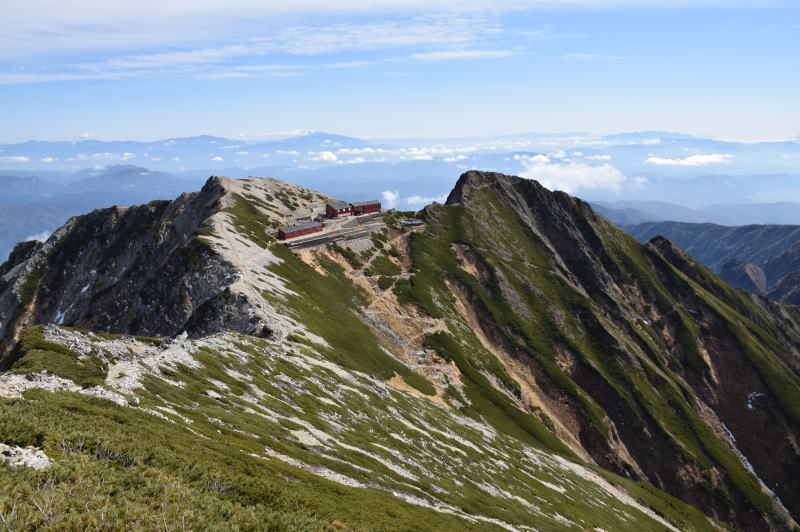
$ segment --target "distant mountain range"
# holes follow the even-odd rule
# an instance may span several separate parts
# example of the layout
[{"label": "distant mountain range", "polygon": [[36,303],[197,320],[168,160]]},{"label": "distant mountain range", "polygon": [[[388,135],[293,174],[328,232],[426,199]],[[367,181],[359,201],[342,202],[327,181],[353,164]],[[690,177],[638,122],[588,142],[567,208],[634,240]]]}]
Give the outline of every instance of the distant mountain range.
[{"label": "distant mountain range", "polygon": [[784,202],[743,204],[745,203],[720,203],[696,209],[689,208],[677,204],[661,201],[625,200],[611,203],[599,201],[591,202],[593,208],[620,227],[647,222],[670,221],[696,223],[713,223],[721,225],[737,226],[752,224],[800,224],[800,203]]},{"label": "distant mountain range", "polygon": [[734,227],[722,226],[708,223],[648,222],[626,227],[627,232],[644,243],[658,236],[665,237],[683,248],[699,261],[732,285],[752,292],[764,294],[774,299],[800,305],[800,225],[749,225]]},{"label": "distant mountain range", "polygon": [[[91,527],[109,518],[144,529],[382,530],[718,532],[722,530],[777,532],[795,530],[800,516],[800,361],[800,308],[734,290],[664,237],[641,244],[594,212],[586,202],[523,178],[472,171],[463,173],[443,203],[429,205],[416,215],[424,224],[409,231],[388,214],[358,239],[294,252],[264,230],[323,209],[326,194],[273,179],[210,177],[199,192],[128,208],[99,209],[68,221],[45,242],[19,244],[0,268],[0,490],[14,501],[2,517],[9,530]],[[28,454],[37,458],[38,471],[1,464]]]},{"label": "distant mountain range", "polygon": [[[800,140],[752,143],[699,138],[688,135],[654,131],[600,136],[583,133],[544,134],[528,133],[513,135],[448,139],[436,138],[383,139],[376,141],[320,132],[267,141],[231,139],[206,135],[146,142],[86,140],[74,141],[34,141],[0,145],[0,167],[11,170],[67,172],[93,165],[134,164],[156,170],[180,173],[202,170],[206,174],[245,168],[286,168],[313,169],[331,166],[372,163],[389,164],[407,161],[443,162],[451,169],[458,166],[496,168],[506,167],[516,173],[526,169],[525,157],[543,154],[552,163],[580,163],[591,166],[612,165],[629,178],[622,186],[628,199],[645,199],[631,194],[659,188],[659,194],[671,192],[662,179],[700,180],[686,185],[702,198],[684,197],[679,203],[694,207],[718,202],[707,194],[707,184],[716,192],[743,177],[759,176],[764,182],[785,174],[796,174],[800,153]],[[618,199],[619,188],[611,187],[591,199],[608,200]],[[742,201],[779,201],[778,196],[747,198]],[[784,199],[800,199],[795,183],[787,183],[795,195]],[[646,198],[674,201],[675,197],[670,195]],[[726,197],[719,202],[731,202]]]},{"label": "distant mountain range", "polygon": [[454,184],[454,176],[468,169],[485,169],[539,180],[549,188],[568,191],[589,201],[603,215],[619,226],[665,220],[736,225],[763,223],[800,224],[800,176],[797,171],[800,154],[799,139],[776,142],[745,143],[700,138],[678,133],[650,131],[601,136],[572,132],[560,134],[525,133],[513,135],[444,139],[420,138],[369,140],[321,132],[268,140],[238,140],[208,135],[152,141],[31,141],[0,146],[0,258],[4,258],[15,241],[52,231],[70,216],[94,208],[174,198],[182,192],[196,190],[211,174],[241,178],[253,175],[277,177],[340,198],[352,200],[382,199],[385,206],[414,211],[434,201],[442,202]]},{"label": "distant mountain range", "polygon": [[172,199],[184,192],[198,189],[200,184],[168,174],[130,165],[118,165],[96,170],[89,169],[77,172],[57,181],[47,178],[0,175],[0,189],[3,193],[0,197],[0,259],[4,260],[11,248],[19,241],[44,238],[71,217],[97,208],[118,205],[125,206],[148,202],[155,199]]}]

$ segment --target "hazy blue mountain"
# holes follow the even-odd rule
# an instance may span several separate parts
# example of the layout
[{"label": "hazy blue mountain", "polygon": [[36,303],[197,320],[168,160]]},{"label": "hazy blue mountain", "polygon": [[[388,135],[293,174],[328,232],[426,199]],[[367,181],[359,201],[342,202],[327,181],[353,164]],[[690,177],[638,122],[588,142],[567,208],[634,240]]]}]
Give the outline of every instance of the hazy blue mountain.
[{"label": "hazy blue mountain", "polygon": [[[628,200],[622,200],[611,203],[603,202],[592,202],[593,207],[600,207],[598,211],[617,225],[628,225],[650,221],[675,221],[700,223],[717,221],[719,218],[713,214],[685,207],[672,203],[658,201]],[[630,222],[624,223],[629,218]]]},{"label": "hazy blue mountain", "polygon": [[98,165],[129,163],[147,166],[156,170],[173,171],[211,167],[223,168],[233,163],[237,166],[263,165],[266,159],[271,163],[298,164],[311,153],[335,149],[358,149],[372,146],[369,142],[340,135],[321,133],[313,133],[292,138],[262,142],[243,141],[205,135],[192,137],[167,139],[152,142],[83,140],[74,142],[60,141],[32,141],[16,144],[0,144],[0,159],[5,167],[13,169],[41,168],[74,170],[91,164]]},{"label": "hazy blue mountain", "polygon": [[721,223],[732,225],[761,224],[800,224],[800,203],[788,202],[775,202],[777,203],[745,204],[741,203],[733,204],[719,204],[707,206],[703,210],[712,214]]},{"label": "hazy blue mountain", "polygon": [[[647,131],[600,136],[577,132],[559,133],[530,133],[450,139],[420,138],[369,140],[319,132],[284,138],[245,141],[206,135],[150,141],[35,141],[0,145],[0,206],[43,205],[79,205],[84,210],[116,204],[126,205],[177,196],[180,192],[197,189],[209,175],[249,176],[260,175],[286,179],[343,199],[383,199],[385,205],[405,210],[417,209],[435,200],[442,201],[454,184],[454,176],[470,169],[484,169],[533,178],[546,183],[563,183],[564,188],[593,203],[604,216],[620,225],[667,220],[735,225],[754,223],[800,223],[800,178],[795,161],[800,160],[799,141],[746,143],[699,138],[679,133]],[[626,176],[613,186],[570,189],[570,177],[593,168]],[[55,224],[9,216],[0,231],[7,238],[21,238],[54,228]],[[724,158],[723,164],[685,165],[688,157],[715,154]],[[76,210],[53,207],[52,211],[62,217]],[[0,242],[0,256],[5,256],[11,242]]]},{"label": "hazy blue mountain", "polygon": [[[661,178],[688,179],[711,172],[723,171],[735,177],[796,172],[800,146],[798,141],[747,143],[700,138],[678,133],[649,131],[600,136],[578,133],[543,134],[537,133],[461,138],[422,138],[386,139],[378,142],[321,132],[274,140],[237,140],[205,135],[148,142],[84,140],[78,141],[35,141],[0,145],[0,164],[7,169],[21,170],[42,169],[75,170],[84,166],[129,163],[163,171],[178,172],[209,168],[285,166],[314,168],[338,164],[358,164],[362,162],[390,163],[413,160],[462,164],[463,157],[470,157],[475,162],[470,166],[503,170],[496,162],[507,160],[513,153],[550,154],[561,152],[572,160],[595,165],[611,164],[629,177],[645,177],[649,182],[642,187],[644,193]],[[722,157],[720,164],[686,164],[685,159],[699,155]],[[518,174],[525,166],[516,160],[507,164]],[[627,199],[670,199],[652,195],[645,198],[626,196]],[[642,185],[642,180],[631,180],[630,187]],[[704,198],[701,204],[718,203],[710,198]],[[725,201],[756,201],[745,198]]]},{"label": "hazy blue mountain", "polygon": [[45,201],[49,198],[58,193],[62,188],[60,184],[41,177],[23,177],[11,175],[0,175],[0,190],[2,190],[2,194],[0,194],[0,205],[4,205],[26,203],[37,201]]},{"label": "hazy blue mountain", "polygon": [[704,265],[716,273],[720,273],[724,264],[733,259],[746,263],[761,264],[790,250],[800,241],[800,225],[760,225],[726,226],[708,223],[656,222],[647,222],[625,228],[627,232],[642,242],[646,242],[657,236],[665,237],[682,248]]},{"label": "hazy blue mountain", "polygon": [[622,227],[633,225],[656,220],[652,215],[633,208],[616,208],[608,206],[608,204],[600,202],[590,202],[592,208],[597,212],[617,226]]},{"label": "hazy blue mountain", "polygon": [[77,172],[68,177],[63,184],[36,177],[0,176],[0,186],[4,188],[0,201],[0,259],[4,259],[17,242],[28,239],[45,237],[72,216],[101,207],[116,205],[128,206],[157,199],[172,199],[184,192],[199,189],[203,181],[194,181],[132,165],[117,165],[98,169],[90,169]]}]

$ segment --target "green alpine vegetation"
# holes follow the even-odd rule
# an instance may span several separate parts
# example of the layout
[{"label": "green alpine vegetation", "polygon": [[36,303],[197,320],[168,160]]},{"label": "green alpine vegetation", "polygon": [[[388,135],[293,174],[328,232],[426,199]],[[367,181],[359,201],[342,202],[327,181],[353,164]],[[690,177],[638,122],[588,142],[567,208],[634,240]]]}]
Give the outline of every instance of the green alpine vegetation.
[{"label": "green alpine vegetation", "polygon": [[[325,195],[272,179],[211,177],[200,192],[131,209],[104,209],[73,219],[44,244],[19,246],[0,270],[0,451],[0,523],[7,529],[380,530],[782,531],[795,529],[800,506],[800,310],[732,288],[663,237],[641,244],[600,217],[584,202],[526,179],[485,172],[466,172],[443,205],[434,204],[417,213],[385,213],[365,236],[299,251],[273,239],[273,230],[324,210]],[[411,217],[425,224],[405,227],[398,222]]]}]

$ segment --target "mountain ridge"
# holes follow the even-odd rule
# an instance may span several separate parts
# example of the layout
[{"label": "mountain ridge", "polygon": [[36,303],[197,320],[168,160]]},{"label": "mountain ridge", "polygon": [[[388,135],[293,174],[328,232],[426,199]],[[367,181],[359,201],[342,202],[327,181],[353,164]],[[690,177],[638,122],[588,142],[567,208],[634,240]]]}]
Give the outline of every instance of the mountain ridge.
[{"label": "mountain ridge", "polygon": [[[271,397],[279,392],[233,358],[270,365],[298,350],[344,375],[363,375],[452,413],[464,427],[474,422],[523,446],[592,470],[601,478],[641,501],[677,529],[698,530],[717,527],[686,504],[697,506],[715,523],[755,530],[790,530],[800,503],[790,465],[799,459],[790,442],[798,436],[800,315],[798,309],[732,289],[665,238],[640,244],[595,213],[587,203],[524,178],[474,171],[463,173],[444,204],[431,204],[417,215],[425,224],[408,231],[390,214],[382,227],[361,241],[292,253],[270,237],[271,228],[320,207],[326,196],[275,180],[210,178],[200,192],[129,209],[106,209],[73,219],[43,244],[20,244],[0,271],[0,316],[10,355],[3,363],[15,380],[41,369],[82,384],[61,393],[118,394],[129,406],[141,400],[151,408],[170,408],[195,424],[212,415],[195,393],[210,376],[227,384],[212,387],[221,400],[241,403],[229,393],[247,383]],[[483,491],[508,502],[492,511],[456,485],[433,482],[441,492],[412,481],[414,493],[469,512],[514,526],[570,526],[529,507],[519,511],[517,498],[553,509],[556,500],[525,478],[521,489],[498,484]],[[145,350],[145,393],[123,387],[118,376],[129,347],[107,354],[106,333],[124,333],[119,342],[156,346]],[[344,447],[323,443],[332,437],[331,421],[314,417],[314,430],[288,437],[351,463]],[[262,438],[272,458],[321,472],[312,455]],[[568,504],[557,512],[578,526],[628,528],[619,521],[596,525],[584,506]],[[381,440],[405,470],[429,479],[407,453]],[[345,475],[376,479],[374,463],[360,473],[329,461],[324,467]],[[236,416],[229,423],[233,429],[255,431],[255,426]],[[275,395],[291,406],[299,391],[291,386],[291,395]],[[163,335],[167,339],[137,340],[130,334]],[[182,362],[157,365],[179,351]],[[50,377],[23,381],[33,388]],[[168,418],[182,426],[186,423],[167,410]],[[203,434],[217,425],[196,424]],[[294,419],[312,415],[304,406]],[[370,442],[347,440],[360,449]],[[235,373],[220,372],[218,360]]]},{"label": "mountain ridge", "polygon": [[640,240],[646,240],[658,234],[662,234],[676,241],[696,256],[699,261],[720,275],[725,281],[738,288],[765,295],[774,299],[795,304],[800,303],[798,296],[798,271],[800,267],[800,225],[753,225],[730,227],[711,224],[699,224],[668,222],[646,223],[624,227],[627,231]]}]

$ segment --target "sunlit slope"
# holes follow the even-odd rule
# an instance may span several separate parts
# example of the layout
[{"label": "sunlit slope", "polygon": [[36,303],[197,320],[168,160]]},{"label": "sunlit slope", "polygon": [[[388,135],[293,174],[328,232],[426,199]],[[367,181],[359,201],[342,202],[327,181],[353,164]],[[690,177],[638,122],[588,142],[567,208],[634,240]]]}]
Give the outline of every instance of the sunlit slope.
[{"label": "sunlit slope", "polygon": [[797,445],[800,419],[797,310],[732,289],[663,238],[643,246],[595,214],[588,205],[563,193],[552,193],[531,180],[473,171],[462,176],[446,205],[432,205],[423,212],[428,228],[410,239],[411,280],[395,285],[399,298],[448,323],[448,330],[429,336],[429,345],[458,364],[467,380],[465,411],[481,405],[495,413],[487,419],[501,430],[546,443],[549,438],[530,422],[513,422],[494,398],[498,389],[527,410],[579,456],[631,478],[645,480],[729,523],[748,529],[784,528],[792,521],[769,490],[773,490],[792,514],[800,510],[798,478],[791,472],[800,467]]}]

